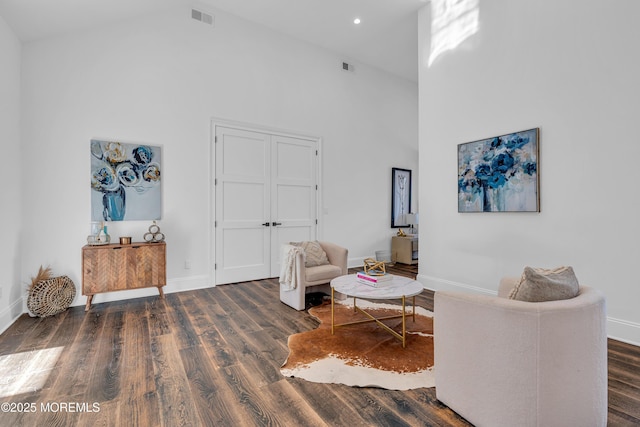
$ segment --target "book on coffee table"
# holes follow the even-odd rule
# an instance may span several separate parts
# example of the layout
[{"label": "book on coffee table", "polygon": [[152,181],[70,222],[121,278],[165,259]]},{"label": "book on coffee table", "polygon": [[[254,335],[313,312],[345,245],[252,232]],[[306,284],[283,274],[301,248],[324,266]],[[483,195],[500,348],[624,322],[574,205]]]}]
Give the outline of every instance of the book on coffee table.
[{"label": "book on coffee table", "polygon": [[356,273],[356,278],[358,282],[372,286],[378,286],[383,283],[387,282],[393,279],[393,275],[386,273],[382,275],[374,275],[368,274],[363,271]]}]

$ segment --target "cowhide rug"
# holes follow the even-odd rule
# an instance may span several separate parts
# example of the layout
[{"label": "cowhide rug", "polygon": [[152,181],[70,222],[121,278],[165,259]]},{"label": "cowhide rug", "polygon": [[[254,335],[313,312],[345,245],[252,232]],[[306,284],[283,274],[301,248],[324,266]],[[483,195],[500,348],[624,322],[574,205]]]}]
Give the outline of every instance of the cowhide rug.
[{"label": "cowhide rug", "polygon": [[[335,333],[331,335],[331,306],[329,302],[310,309],[309,313],[320,321],[319,327],[314,330],[293,335],[288,338],[289,356],[281,368],[281,373],[287,377],[298,377],[312,382],[327,383],[338,383],[351,386],[374,387],[396,390],[404,390],[434,386],[433,369],[433,313],[420,307],[416,307],[416,321],[407,315],[406,326],[408,333],[405,349],[399,340],[373,322],[336,328]],[[354,313],[351,297],[342,303],[336,303],[335,320],[336,324],[367,318],[362,313]],[[373,303],[363,300],[357,300],[358,305],[377,317],[382,317],[401,313],[399,307],[388,304]],[[387,326],[400,333],[402,329],[402,318],[384,320]]]}]

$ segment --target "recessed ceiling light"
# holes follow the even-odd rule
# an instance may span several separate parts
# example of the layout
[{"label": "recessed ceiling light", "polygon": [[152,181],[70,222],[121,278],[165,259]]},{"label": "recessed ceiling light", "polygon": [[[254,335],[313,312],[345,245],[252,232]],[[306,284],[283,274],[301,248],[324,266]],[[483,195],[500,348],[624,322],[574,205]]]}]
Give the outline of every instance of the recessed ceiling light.
[{"label": "recessed ceiling light", "polygon": [[361,20],[359,18],[355,18],[353,22],[354,22],[355,25],[360,24]]}]

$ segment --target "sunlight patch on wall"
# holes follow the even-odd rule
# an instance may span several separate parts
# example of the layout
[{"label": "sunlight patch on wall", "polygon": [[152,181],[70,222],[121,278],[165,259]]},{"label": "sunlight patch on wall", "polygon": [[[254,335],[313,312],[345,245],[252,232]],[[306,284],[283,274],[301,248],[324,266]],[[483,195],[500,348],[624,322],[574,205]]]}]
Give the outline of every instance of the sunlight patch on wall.
[{"label": "sunlight patch on wall", "polygon": [[50,374],[55,367],[57,362],[64,347],[56,347],[52,348],[18,353],[0,356],[0,398],[14,396],[39,390],[41,390]]},{"label": "sunlight patch on wall", "polygon": [[431,49],[428,62],[428,67],[444,52],[454,49],[464,41],[478,31],[479,21],[479,4],[480,0],[431,0],[432,13],[431,32]]}]

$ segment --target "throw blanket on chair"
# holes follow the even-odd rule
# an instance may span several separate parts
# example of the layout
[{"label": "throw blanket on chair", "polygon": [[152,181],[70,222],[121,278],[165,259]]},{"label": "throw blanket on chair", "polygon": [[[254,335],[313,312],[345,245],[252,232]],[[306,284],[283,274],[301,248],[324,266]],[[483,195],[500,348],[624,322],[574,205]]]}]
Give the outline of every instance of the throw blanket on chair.
[{"label": "throw blanket on chair", "polygon": [[281,270],[279,280],[280,286],[282,290],[289,291],[294,290],[298,286],[296,273],[297,267],[297,255],[301,253],[304,254],[304,251],[301,247],[289,245],[283,245],[283,254],[281,266]]}]

